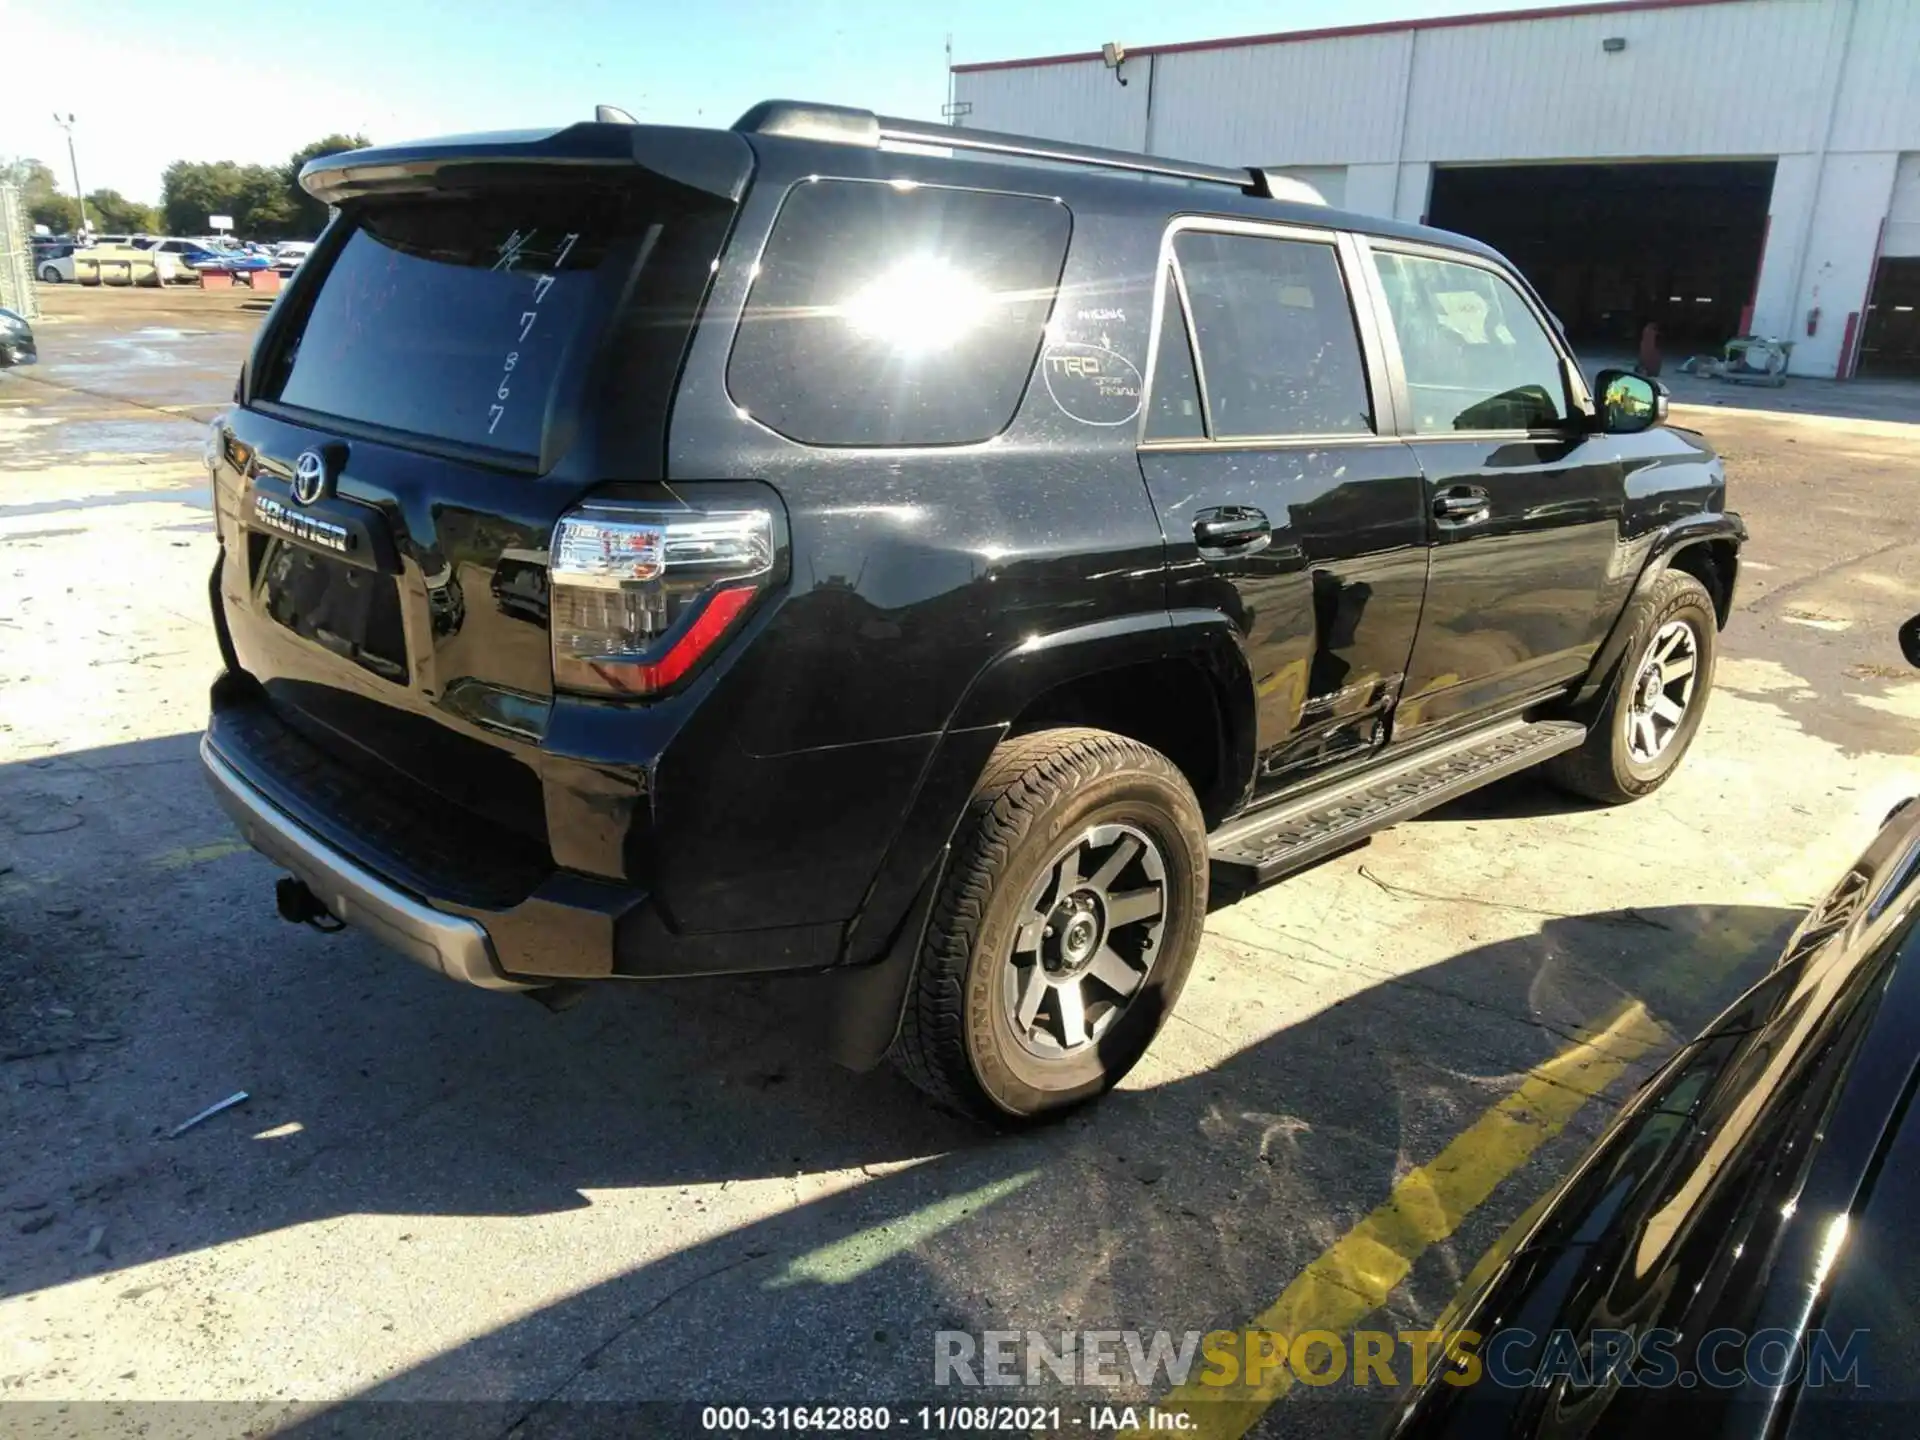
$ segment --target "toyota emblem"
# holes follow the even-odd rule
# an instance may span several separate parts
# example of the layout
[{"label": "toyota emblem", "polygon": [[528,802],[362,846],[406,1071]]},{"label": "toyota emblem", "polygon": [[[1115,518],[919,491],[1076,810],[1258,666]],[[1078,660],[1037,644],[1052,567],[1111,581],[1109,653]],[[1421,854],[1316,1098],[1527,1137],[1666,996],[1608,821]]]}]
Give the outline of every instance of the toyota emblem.
[{"label": "toyota emblem", "polygon": [[292,490],[293,498],[302,505],[311,505],[321,499],[325,492],[327,480],[327,467],[323,457],[318,451],[308,450],[300,454],[295,463]]}]

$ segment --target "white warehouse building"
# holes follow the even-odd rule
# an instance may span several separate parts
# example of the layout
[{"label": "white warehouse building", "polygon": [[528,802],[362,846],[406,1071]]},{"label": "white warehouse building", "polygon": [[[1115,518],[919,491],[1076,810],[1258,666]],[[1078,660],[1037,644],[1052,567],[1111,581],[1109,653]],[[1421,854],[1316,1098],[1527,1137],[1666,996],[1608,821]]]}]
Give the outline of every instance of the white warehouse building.
[{"label": "white warehouse building", "polygon": [[1643,323],[1657,321],[1670,359],[1749,333],[1792,341],[1796,375],[1920,372],[1920,0],[1625,0],[1548,9],[1126,48],[1116,57],[1098,52],[954,66],[956,124],[1202,161],[1268,167],[1308,180],[1339,208],[1429,223],[1484,238],[1519,263],[1579,343],[1597,352],[1632,350]]}]

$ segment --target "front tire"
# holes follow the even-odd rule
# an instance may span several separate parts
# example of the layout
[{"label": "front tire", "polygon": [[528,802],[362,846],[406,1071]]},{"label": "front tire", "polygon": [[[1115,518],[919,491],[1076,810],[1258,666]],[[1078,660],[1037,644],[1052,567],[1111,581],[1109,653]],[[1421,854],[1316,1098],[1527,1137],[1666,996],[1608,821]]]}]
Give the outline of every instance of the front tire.
[{"label": "front tire", "polygon": [[1710,689],[1717,652],[1717,621],[1712,599],[1698,579],[1684,572],[1669,569],[1656,578],[1636,615],[1618,676],[1582,747],[1547,762],[1548,777],[1573,793],[1608,804],[1624,803],[1650,793],[1666,782],[1679,765],[1699,728]]},{"label": "front tire", "polygon": [[1038,732],[1009,740],[995,750],[963,819],[930,921],[893,1056],[906,1075],[937,1100],[989,1123],[1007,1127],[1053,1117],[1106,1092],[1137,1064],[1179,996],[1196,953],[1206,914],[1208,875],[1205,824],[1186,778],[1163,754],[1111,732],[1073,727]]},{"label": "front tire", "polygon": [[41,270],[41,279],[45,282],[51,284],[60,283],[62,278],[58,269],[52,265],[48,265]]}]

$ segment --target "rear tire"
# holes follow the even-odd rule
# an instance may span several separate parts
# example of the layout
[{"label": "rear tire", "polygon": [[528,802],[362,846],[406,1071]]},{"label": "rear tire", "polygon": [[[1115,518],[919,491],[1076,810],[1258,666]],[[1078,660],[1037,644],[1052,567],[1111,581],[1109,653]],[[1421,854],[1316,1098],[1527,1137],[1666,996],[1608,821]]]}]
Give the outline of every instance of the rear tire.
[{"label": "rear tire", "polygon": [[61,283],[61,274],[56,267],[50,265],[43,268],[41,272],[41,279],[45,282],[51,284]]},{"label": "rear tire", "polygon": [[1181,772],[1160,752],[1109,731],[1075,728],[1042,731],[1005,741],[993,754],[960,826],[924,941],[892,1059],[918,1087],[950,1107],[994,1125],[1012,1126],[1054,1117],[1109,1090],[1139,1061],[1177,999],[1196,954],[1206,912],[1208,876],[1205,826],[1194,794]]},{"label": "rear tire", "polygon": [[1717,650],[1717,623],[1713,601],[1700,581],[1685,572],[1669,569],[1656,578],[1634,619],[1618,675],[1582,746],[1546,763],[1546,774],[1564,789],[1602,803],[1619,804],[1647,795],[1665,783],[1679,765],[1699,728],[1711,685]]}]

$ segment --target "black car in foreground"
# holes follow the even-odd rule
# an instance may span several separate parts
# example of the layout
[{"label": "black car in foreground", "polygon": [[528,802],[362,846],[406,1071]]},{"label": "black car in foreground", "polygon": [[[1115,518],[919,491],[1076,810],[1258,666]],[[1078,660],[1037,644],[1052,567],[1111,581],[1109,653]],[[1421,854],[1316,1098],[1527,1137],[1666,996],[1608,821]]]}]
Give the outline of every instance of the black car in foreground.
[{"label": "black car in foreground", "polygon": [[[1443,1327],[1474,1359],[1436,1370],[1389,1427],[1395,1440],[1683,1435],[1702,1437],[1910,1436],[1920,1432],[1920,1116],[1912,1105],[1920,1075],[1920,804],[1908,801],[1891,815],[1869,848],[1798,927],[1776,968],[1688,1044],[1636,1096],[1533,1221],[1510,1254],[1469,1282]],[[1920,618],[1901,632],[1910,660],[1920,665]]]},{"label": "black car in foreground", "polygon": [[311,161],[301,183],[341,212],[269,317],[209,451],[221,552],[211,596],[225,663],[202,753],[217,794],[252,842],[287,868],[282,914],[348,920],[447,975],[495,989],[561,990],[584,982],[773,973],[813,976],[823,1041],[850,1064],[892,1055],[934,1096],[992,1120],[1029,1120],[1098,1095],[1131,1069],[1178,998],[1216,885],[1256,886],[1355,845],[1375,830],[1531,764],[1608,803],[1647,794],[1673,774],[1699,725],[1745,539],[1718,456],[1672,426],[1653,381],[1606,371],[1592,390],[1525,278],[1477,240],[1323,206],[1267,174],[774,101],[722,132],[616,122],[362,150]]},{"label": "black car in foreground", "polygon": [[38,357],[34,336],[29,322],[15,311],[0,306],[0,368],[35,363]]}]

